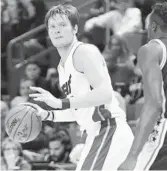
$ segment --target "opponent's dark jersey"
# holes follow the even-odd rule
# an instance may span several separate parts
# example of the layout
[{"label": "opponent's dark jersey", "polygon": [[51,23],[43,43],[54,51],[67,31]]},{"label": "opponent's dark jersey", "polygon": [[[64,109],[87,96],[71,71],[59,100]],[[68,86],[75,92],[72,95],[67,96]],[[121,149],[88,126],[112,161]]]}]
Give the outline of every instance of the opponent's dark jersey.
[{"label": "opponent's dark jersey", "polygon": [[162,72],[163,82],[162,92],[163,100],[163,113],[166,119],[167,117],[167,37],[166,37],[159,39],[154,39],[150,41],[157,41],[155,42],[159,43],[163,50],[163,56],[161,61],[160,66]]},{"label": "opponent's dark jersey", "polygon": [[165,105],[165,116],[167,119],[167,38],[165,39],[166,38],[162,39],[163,42],[166,47],[165,51],[166,49],[166,52],[162,52],[166,54],[166,59],[164,54],[164,57],[165,58],[164,61],[165,59],[164,65],[162,69],[162,73],[164,85],[163,85],[165,97],[166,100]]}]

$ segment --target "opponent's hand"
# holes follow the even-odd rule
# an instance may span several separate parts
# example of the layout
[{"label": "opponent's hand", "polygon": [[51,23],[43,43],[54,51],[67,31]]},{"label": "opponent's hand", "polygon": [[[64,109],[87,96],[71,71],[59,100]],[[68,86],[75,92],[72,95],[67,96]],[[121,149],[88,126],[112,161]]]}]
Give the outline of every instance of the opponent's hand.
[{"label": "opponent's hand", "polygon": [[20,103],[20,105],[24,105],[33,107],[34,108],[35,108],[38,112],[35,114],[41,118],[41,120],[43,120],[47,117],[48,113],[47,111],[43,109],[39,106],[37,104],[33,104],[33,103],[28,102],[26,103]]},{"label": "opponent's hand", "polygon": [[58,108],[62,108],[62,103],[60,99],[58,99],[51,94],[50,92],[39,87],[30,87],[31,90],[38,92],[39,93],[33,93],[29,95],[29,96],[33,98],[33,100],[38,101],[45,102],[45,103],[53,108],[58,109]]},{"label": "opponent's hand", "polygon": [[130,171],[134,170],[137,162],[137,157],[130,156],[132,157],[127,157],[127,159],[119,166],[118,170],[132,170]]}]

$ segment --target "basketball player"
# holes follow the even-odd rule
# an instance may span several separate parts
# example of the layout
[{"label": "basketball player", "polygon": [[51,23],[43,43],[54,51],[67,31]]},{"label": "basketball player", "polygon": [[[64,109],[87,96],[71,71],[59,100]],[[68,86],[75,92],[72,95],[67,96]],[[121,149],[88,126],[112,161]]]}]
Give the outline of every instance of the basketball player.
[{"label": "basketball player", "polygon": [[[77,170],[116,170],[119,166],[126,158],[133,141],[133,135],[126,121],[126,116],[123,110],[119,106],[113,91],[106,64],[100,52],[94,45],[86,44],[78,41],[76,36],[78,29],[78,14],[76,8],[70,5],[59,5],[51,8],[46,15],[46,24],[49,36],[53,44],[57,49],[61,57],[58,67],[60,85],[66,97],[65,99],[57,99],[50,92],[38,87],[32,87],[31,89],[38,93],[31,94],[31,97],[35,100],[44,102],[55,110],[51,111],[44,110],[39,107],[34,105],[39,111],[38,115],[40,115],[43,120],[50,120],[56,122],[66,122],[75,121],[80,125],[81,131],[86,131],[88,135],[86,140],[84,149],[77,167]],[[57,109],[63,109],[61,110],[56,110]]]},{"label": "basketball player", "polygon": [[137,126],[137,131],[134,140],[133,144],[127,158],[124,162],[119,168],[121,170],[133,170],[134,168],[137,170],[167,170],[167,118],[167,104],[166,100],[167,96],[167,1],[165,2],[157,2],[153,7],[151,14],[150,14],[148,31],[149,39],[151,39],[147,44],[141,47],[138,53],[138,62],[143,76],[144,90],[144,98],[145,100],[143,109],[140,118],[140,120]]}]

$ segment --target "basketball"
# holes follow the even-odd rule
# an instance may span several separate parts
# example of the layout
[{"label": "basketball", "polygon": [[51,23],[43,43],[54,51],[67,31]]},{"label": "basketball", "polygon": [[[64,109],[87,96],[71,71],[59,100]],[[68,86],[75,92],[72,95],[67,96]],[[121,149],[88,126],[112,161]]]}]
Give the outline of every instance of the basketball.
[{"label": "basketball", "polygon": [[32,107],[29,105],[22,104],[15,107],[10,110],[5,120],[5,129],[9,137],[18,142],[23,143],[31,141],[35,139],[39,134],[42,128],[42,122],[40,117],[35,114],[39,111],[33,107]]}]

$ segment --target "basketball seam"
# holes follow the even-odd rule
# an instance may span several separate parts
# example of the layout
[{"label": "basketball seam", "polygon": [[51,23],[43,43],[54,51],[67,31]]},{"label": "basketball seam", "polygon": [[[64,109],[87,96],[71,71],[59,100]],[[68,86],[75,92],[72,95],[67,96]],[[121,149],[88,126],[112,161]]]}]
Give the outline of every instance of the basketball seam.
[{"label": "basketball seam", "polygon": [[[37,111],[39,110],[35,107],[28,104],[26,104],[26,105],[31,107]],[[38,122],[39,121],[41,124],[41,119],[40,121],[37,115]],[[35,112],[34,111],[34,113],[35,113]]]},{"label": "basketball seam", "polygon": [[35,112],[34,111],[31,115],[31,123],[30,132],[28,138],[27,137],[26,142],[29,138],[31,134],[32,130],[32,127],[33,123],[32,125],[33,121],[32,117]]},{"label": "basketball seam", "polygon": [[[5,128],[7,133],[9,134],[7,126],[11,118],[17,114],[18,113],[24,110],[26,108],[22,109],[14,114],[8,118],[7,122],[5,122]],[[6,117],[5,121],[7,119]]]},{"label": "basketball seam", "polygon": [[[29,109],[21,120],[20,123],[16,129],[15,134],[14,132],[13,139],[14,139],[16,133],[23,120],[27,115],[29,113]],[[27,106],[26,105],[26,107],[27,107]]]},{"label": "basketball seam", "polygon": [[22,109],[14,114],[10,117],[9,116],[7,123],[6,121],[6,125],[7,125],[10,119],[18,113],[22,111],[22,110],[26,110],[24,109],[26,108]]},{"label": "basketball seam", "polygon": [[[39,119],[37,115],[36,116],[37,118],[40,123],[41,123],[41,120]],[[41,124],[41,125],[42,125],[43,124]]]}]

